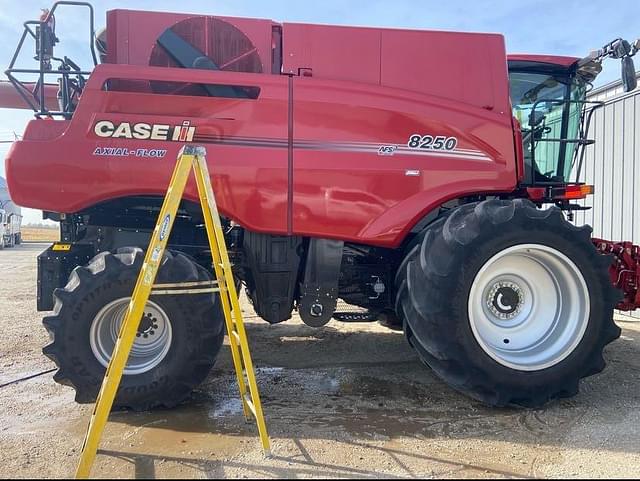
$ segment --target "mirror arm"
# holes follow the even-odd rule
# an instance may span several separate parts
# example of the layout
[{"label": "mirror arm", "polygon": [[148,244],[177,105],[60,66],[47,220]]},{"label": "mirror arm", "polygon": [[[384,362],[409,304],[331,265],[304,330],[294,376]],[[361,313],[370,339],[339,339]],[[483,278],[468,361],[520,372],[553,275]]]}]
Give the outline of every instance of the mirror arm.
[{"label": "mirror arm", "polygon": [[578,70],[583,69],[588,73],[591,68],[597,65],[598,71],[604,59],[609,58],[620,59],[622,63],[622,80],[625,92],[633,91],[637,86],[636,73],[632,58],[640,49],[640,38],[632,43],[622,39],[618,38],[609,43],[600,49],[593,51],[586,57],[578,61],[577,66]]}]

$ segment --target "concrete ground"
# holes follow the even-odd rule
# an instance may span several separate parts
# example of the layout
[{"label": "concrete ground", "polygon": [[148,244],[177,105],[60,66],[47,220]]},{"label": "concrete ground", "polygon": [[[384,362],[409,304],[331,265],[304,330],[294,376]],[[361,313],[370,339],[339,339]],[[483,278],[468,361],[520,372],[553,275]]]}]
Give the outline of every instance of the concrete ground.
[{"label": "concrete ground", "polygon": [[[580,395],[536,410],[491,409],[452,391],[420,363],[401,335],[376,324],[348,325],[334,322],[317,331],[296,320],[272,327],[252,316],[247,305],[248,330],[275,457],[263,460],[255,426],[244,422],[228,348],[224,348],[211,375],[186,404],[174,410],[145,413],[114,413],[107,427],[93,473],[96,477],[195,477],[199,478],[286,477],[337,477],[348,478],[413,477],[523,478],[530,477],[640,477],[640,323],[622,322],[623,336],[605,350],[608,366],[604,372],[582,382]],[[36,257],[45,244],[26,244],[0,253],[0,477],[67,477],[73,475],[92,406],[74,404],[72,389],[55,384],[50,373],[12,384],[5,384],[55,367],[40,353],[48,338],[35,307],[36,287]]]}]

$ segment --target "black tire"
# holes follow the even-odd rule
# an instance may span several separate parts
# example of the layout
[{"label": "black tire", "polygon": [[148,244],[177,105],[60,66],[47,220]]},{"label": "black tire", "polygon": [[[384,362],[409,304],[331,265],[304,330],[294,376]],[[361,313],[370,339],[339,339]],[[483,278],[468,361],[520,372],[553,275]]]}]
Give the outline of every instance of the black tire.
[{"label": "black tire", "polygon": [[[610,283],[607,269],[612,259],[597,252],[590,239],[590,226],[576,227],[565,220],[561,211],[555,207],[540,211],[532,202],[524,200],[507,201],[491,200],[461,206],[452,211],[446,218],[438,219],[428,227],[420,245],[413,248],[403,262],[396,277],[396,312],[403,319],[407,338],[420,357],[437,375],[454,388],[476,399],[493,406],[519,405],[529,407],[541,406],[552,399],[572,396],[578,393],[580,379],[602,371],[605,365],[602,353],[604,346],[619,337],[620,329],[613,323],[613,310],[621,295]],[[577,266],[585,281],[590,299],[590,311],[585,333],[577,346],[567,357],[550,367],[535,371],[514,369],[496,361],[483,350],[473,334],[468,315],[468,301],[472,283],[481,267],[496,254],[509,247],[532,243],[552,247],[570,259]]]},{"label": "black tire", "polygon": [[21,235],[19,232],[17,235],[16,233],[15,244],[16,245],[20,245],[21,243]]},{"label": "black tire", "polygon": [[[105,251],[93,258],[88,265],[75,268],[65,288],[54,290],[55,305],[53,314],[44,318],[43,322],[53,341],[42,350],[59,368],[54,377],[55,382],[73,387],[76,391],[76,402],[89,403],[95,400],[106,369],[95,356],[90,345],[90,329],[95,316],[102,308],[113,300],[131,296],[144,256],[140,248],[121,248],[114,254]],[[151,299],[164,310],[171,321],[172,337],[168,352],[159,364],[146,372],[123,376],[114,407],[145,411],[155,407],[173,407],[185,399],[206,377],[214,363],[224,338],[224,317],[214,294],[153,295]],[[166,252],[158,272],[157,283],[204,281],[211,280],[211,275],[186,255],[175,252]]]}]

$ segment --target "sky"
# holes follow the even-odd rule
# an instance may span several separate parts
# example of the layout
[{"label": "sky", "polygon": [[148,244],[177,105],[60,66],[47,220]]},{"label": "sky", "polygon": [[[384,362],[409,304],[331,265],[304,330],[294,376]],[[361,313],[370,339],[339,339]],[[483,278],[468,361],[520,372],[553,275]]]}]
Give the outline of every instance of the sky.
[{"label": "sky", "polygon": [[[450,0],[446,2],[429,0],[377,0],[367,1],[325,0],[314,2],[275,0],[267,1],[249,0],[111,0],[91,1],[95,9],[96,28],[104,27],[106,10],[116,8],[133,8],[141,10],[174,11],[189,13],[266,18],[281,22],[299,22],[367,26],[486,32],[500,33],[505,35],[508,53],[541,53],[582,57],[618,37],[633,41],[640,36],[640,13],[637,0],[618,0],[613,3],[609,0],[532,0],[524,1],[502,0]],[[38,18],[40,9],[54,3],[46,0],[0,0],[0,68],[7,66],[22,33],[22,22]],[[81,10],[68,8],[57,15],[57,33],[62,42],[56,47],[56,55],[64,54],[88,67],[89,62],[87,14]],[[0,109],[0,158],[4,158],[10,144],[1,142],[14,139],[14,132],[20,135],[32,115],[30,111]],[[603,72],[595,84],[600,85],[620,78],[620,64],[611,60],[605,63]],[[41,212],[25,209],[25,222],[40,222]],[[24,55],[22,65],[34,68],[36,64]],[[4,162],[0,162],[0,176],[4,176]],[[635,63],[640,69],[640,54]]]}]

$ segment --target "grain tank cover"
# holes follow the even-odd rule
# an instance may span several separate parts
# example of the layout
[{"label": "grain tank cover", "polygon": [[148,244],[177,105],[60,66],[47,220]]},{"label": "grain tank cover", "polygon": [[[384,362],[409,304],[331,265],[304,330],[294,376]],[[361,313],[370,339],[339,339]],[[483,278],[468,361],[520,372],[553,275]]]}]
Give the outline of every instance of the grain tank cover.
[{"label": "grain tank cover", "polygon": [[424,93],[502,112],[509,112],[507,64],[504,37],[498,34],[492,34],[354,27],[285,23],[283,27],[283,73],[300,74],[322,79],[354,81]]}]

